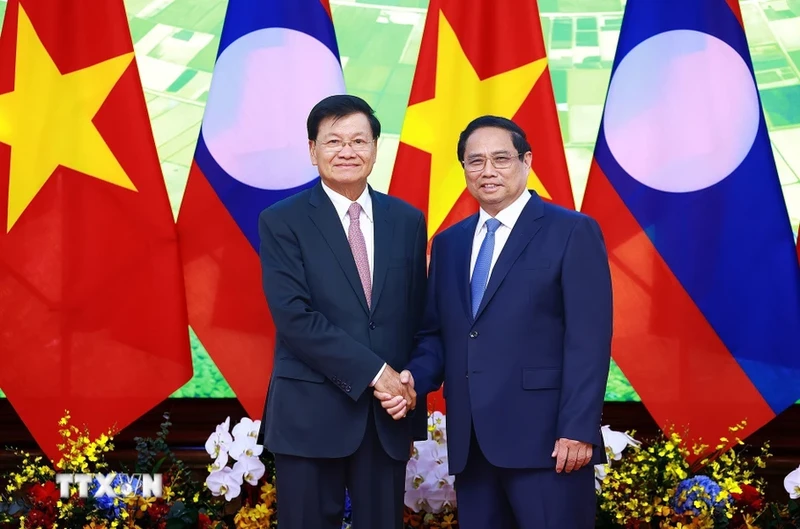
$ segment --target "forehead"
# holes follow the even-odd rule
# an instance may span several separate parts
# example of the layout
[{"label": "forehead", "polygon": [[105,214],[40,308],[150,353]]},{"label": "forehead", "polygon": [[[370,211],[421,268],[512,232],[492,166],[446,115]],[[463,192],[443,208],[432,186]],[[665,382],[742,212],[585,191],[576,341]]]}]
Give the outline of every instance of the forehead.
[{"label": "forehead", "polygon": [[486,127],[475,130],[468,138],[465,145],[465,155],[476,154],[482,154],[486,152],[505,151],[514,152],[514,148],[511,133],[504,129],[493,127]]},{"label": "forehead", "polygon": [[354,136],[358,135],[371,136],[371,128],[367,116],[360,112],[338,118],[334,117],[330,117],[323,119],[320,123],[318,135],[321,137],[326,136]]}]

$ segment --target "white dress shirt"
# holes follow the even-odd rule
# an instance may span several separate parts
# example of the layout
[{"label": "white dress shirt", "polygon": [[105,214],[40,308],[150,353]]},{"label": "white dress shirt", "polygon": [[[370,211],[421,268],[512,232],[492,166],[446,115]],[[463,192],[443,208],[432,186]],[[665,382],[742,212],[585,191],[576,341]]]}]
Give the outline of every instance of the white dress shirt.
[{"label": "white dress shirt", "polygon": [[[501,224],[495,232],[495,242],[487,283],[490,277],[495,264],[503,248],[506,243],[515,224],[519,218],[525,206],[530,199],[531,195],[529,191],[525,190],[516,200],[504,209],[499,212],[494,218],[498,220]],[[487,231],[485,223],[491,216],[481,208],[478,221],[474,235],[472,248],[470,268],[470,279],[473,273],[480,247],[486,235]]]},{"label": "white dress shirt", "polygon": [[[365,187],[364,191],[355,201],[361,205],[361,212],[359,216],[359,223],[365,242],[367,252],[370,274],[370,285],[374,280],[374,224],[372,203],[368,187]],[[348,211],[353,201],[333,190],[322,182],[323,189],[331,201],[338,215],[343,227],[346,238],[349,231],[351,221]],[[385,363],[371,382],[370,387],[373,387],[382,374],[386,367]]]},{"label": "white dress shirt", "polygon": [[[374,227],[372,203],[368,188],[366,187],[356,201],[361,207],[361,212],[359,218],[360,227],[365,241],[368,258],[370,273],[370,283],[372,283],[374,272]],[[346,238],[348,234],[350,225],[350,218],[348,211],[353,201],[346,197],[338,193],[322,183],[323,189],[330,199],[338,215],[343,227]]]}]

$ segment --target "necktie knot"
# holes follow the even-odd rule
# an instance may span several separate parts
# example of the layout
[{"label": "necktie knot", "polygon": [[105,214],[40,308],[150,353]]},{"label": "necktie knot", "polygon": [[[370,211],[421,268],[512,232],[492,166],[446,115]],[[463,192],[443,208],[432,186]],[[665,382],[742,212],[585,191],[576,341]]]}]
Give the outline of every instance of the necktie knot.
[{"label": "necktie knot", "polygon": [[493,235],[500,226],[501,222],[495,218],[491,218],[486,220],[485,224],[487,228],[488,233]]},{"label": "necktie knot", "polygon": [[348,210],[348,214],[351,221],[358,221],[360,216],[361,208],[360,204],[354,201],[350,206]]}]

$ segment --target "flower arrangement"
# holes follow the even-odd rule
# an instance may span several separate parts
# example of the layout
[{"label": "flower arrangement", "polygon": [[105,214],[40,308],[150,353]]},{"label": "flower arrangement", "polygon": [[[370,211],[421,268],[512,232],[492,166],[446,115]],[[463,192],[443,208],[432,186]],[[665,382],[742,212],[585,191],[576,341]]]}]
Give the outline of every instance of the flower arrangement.
[{"label": "flower arrangement", "polygon": [[[205,444],[206,451],[215,460],[209,467],[210,472],[204,484],[214,497],[223,497],[228,502],[223,510],[228,514],[228,524],[220,525],[214,527],[235,527],[239,529],[264,529],[277,526],[275,498],[274,472],[267,473],[267,465],[260,457],[263,453],[263,446],[257,443],[257,439],[261,421],[254,421],[245,417],[230,431],[230,416],[224,422],[218,425]],[[237,462],[231,467],[227,465],[231,459]]]},{"label": "flower arrangement", "polygon": [[[687,449],[681,436],[673,431],[644,443],[636,440],[630,435],[602,427],[609,463],[595,467],[597,486],[597,527],[605,529],[667,529],[676,528],[720,529],[791,528],[800,527],[800,509],[795,501],[800,493],[800,468],[786,477],[786,487],[791,499],[787,505],[768,505],[764,498],[764,482],[756,476],[756,470],[765,466],[766,459],[771,455],[767,443],[755,454],[749,454],[738,437],[732,444],[727,438],[721,438],[719,444],[709,451],[709,446],[697,445]],[[730,428],[733,434],[742,429],[744,424]],[[790,492],[790,485],[799,488]]]},{"label": "flower arrangement", "polygon": [[[68,412],[60,422],[61,456],[56,463],[15,450],[20,462],[18,469],[0,476],[0,529],[189,529],[235,529],[277,528],[277,506],[273,463],[256,439],[261,422],[243,418],[230,430],[230,417],[216,427],[204,445],[211,460],[205,481],[196,478],[168,448],[166,440],[170,425],[168,413],[155,438],[136,438],[137,460],[131,473],[117,474],[111,484],[116,496],[94,495],[100,485],[96,480],[88,485],[88,493],[82,497],[77,486],[71,486],[65,499],[55,479],[57,473],[110,473],[106,458],[114,449],[112,430],[91,441],[88,433],[70,425]],[[707,447],[697,446],[687,450],[680,435],[672,432],[644,442],[604,426],[602,431],[609,463],[595,467],[598,529],[779,529],[800,528],[800,467],[787,475],[783,483],[790,499],[785,503],[768,503],[763,496],[764,483],[754,475],[770,455],[768,444],[750,456],[741,441],[724,439],[707,455]],[[407,467],[404,524],[405,529],[458,529],[454,478],[447,473],[446,416],[436,412],[429,414],[428,440],[416,442]],[[130,492],[140,488],[135,475],[160,473],[163,478],[160,497],[145,497]],[[342,529],[350,529],[352,514],[347,494]]]},{"label": "flower arrangement", "polygon": [[[111,483],[114,495],[95,495],[101,485],[96,479],[86,485],[88,494],[81,494],[79,486],[70,485],[68,498],[62,498],[60,487],[55,481],[57,473],[93,474],[101,472],[111,475],[105,457],[114,450],[113,438],[115,433],[112,429],[91,441],[88,432],[69,424],[70,416],[68,412],[59,422],[62,443],[57,446],[61,456],[56,463],[16,450],[12,450],[21,460],[20,469],[0,477],[0,529],[46,529],[67,528],[94,529],[139,528],[178,529],[192,527],[211,528],[211,519],[206,511],[213,512],[209,503],[210,495],[204,492],[201,484],[192,479],[190,473],[168,448],[166,438],[170,424],[167,414],[156,439],[136,438],[138,459],[135,468],[126,474],[116,473]],[[135,475],[145,473],[162,473],[161,497],[146,497],[134,494],[141,486]]]},{"label": "flower arrangement", "polygon": [[420,527],[436,529],[453,528],[457,523],[456,499],[454,484],[454,477],[448,474],[446,418],[441,412],[436,411],[428,416],[428,440],[415,442],[413,452],[406,469],[406,484],[404,521],[407,527]]}]

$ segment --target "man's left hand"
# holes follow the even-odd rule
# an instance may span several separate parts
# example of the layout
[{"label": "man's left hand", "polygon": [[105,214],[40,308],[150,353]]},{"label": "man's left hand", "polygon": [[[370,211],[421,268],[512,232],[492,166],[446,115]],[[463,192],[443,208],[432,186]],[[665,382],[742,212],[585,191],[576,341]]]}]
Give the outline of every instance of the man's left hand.
[{"label": "man's left hand", "polygon": [[556,472],[560,473],[565,470],[568,473],[574,470],[577,470],[588,464],[591,459],[593,447],[590,443],[561,438],[556,441],[554,449],[551,457],[556,457]]}]

